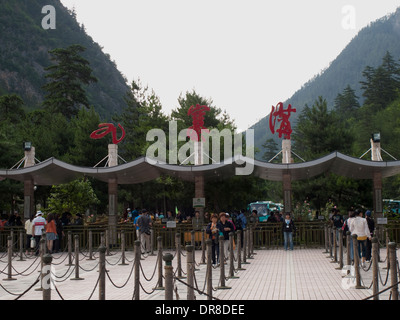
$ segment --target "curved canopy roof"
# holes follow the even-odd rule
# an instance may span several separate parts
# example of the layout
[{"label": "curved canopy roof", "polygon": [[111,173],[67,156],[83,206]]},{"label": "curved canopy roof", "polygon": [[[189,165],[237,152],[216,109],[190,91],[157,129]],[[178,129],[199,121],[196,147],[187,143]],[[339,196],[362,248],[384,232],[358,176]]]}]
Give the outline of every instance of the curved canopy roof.
[{"label": "curved canopy roof", "polygon": [[0,180],[9,179],[20,181],[31,180],[37,185],[55,185],[68,182],[83,176],[88,176],[107,183],[111,179],[116,179],[119,184],[133,184],[151,181],[162,175],[167,175],[193,182],[196,176],[203,175],[206,179],[227,178],[236,174],[236,170],[246,165],[253,164],[253,170],[251,174],[266,180],[282,181],[283,174],[290,173],[293,181],[307,179],[329,172],[356,179],[373,179],[375,173],[380,172],[383,178],[392,176],[400,173],[400,161],[380,162],[358,159],[335,152],[319,159],[303,163],[281,164],[274,164],[251,159],[243,156],[237,156],[219,164],[211,164],[195,166],[185,165],[172,165],[155,161],[144,157],[128,163],[112,167],[83,167],[71,165],[56,159],[52,158],[30,167],[10,170],[0,170]]}]

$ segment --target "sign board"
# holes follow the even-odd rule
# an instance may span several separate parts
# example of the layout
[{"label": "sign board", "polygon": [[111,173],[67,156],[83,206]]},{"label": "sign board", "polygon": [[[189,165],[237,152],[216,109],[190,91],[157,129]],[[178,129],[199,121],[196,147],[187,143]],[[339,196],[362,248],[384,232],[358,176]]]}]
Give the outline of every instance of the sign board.
[{"label": "sign board", "polygon": [[377,224],[383,225],[381,224],[387,224],[388,222],[387,223],[387,218],[377,218]]},{"label": "sign board", "polygon": [[325,216],[321,215],[319,215],[318,218],[318,220],[325,220]]},{"label": "sign board", "polygon": [[174,221],[167,221],[166,226],[168,228],[176,228],[176,222]]},{"label": "sign board", "polygon": [[199,207],[205,207],[205,198],[193,198],[193,206],[194,208]]}]

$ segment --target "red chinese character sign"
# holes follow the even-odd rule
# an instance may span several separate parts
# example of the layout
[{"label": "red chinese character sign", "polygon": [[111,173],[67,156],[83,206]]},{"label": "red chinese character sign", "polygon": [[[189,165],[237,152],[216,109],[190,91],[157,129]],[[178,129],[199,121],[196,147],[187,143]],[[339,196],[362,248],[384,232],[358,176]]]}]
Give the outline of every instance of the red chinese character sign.
[{"label": "red chinese character sign", "polygon": [[123,127],[119,124],[118,125],[122,132],[121,136],[118,140],[117,135],[117,129],[113,124],[109,123],[102,123],[97,127],[101,128],[96,130],[91,133],[90,138],[95,139],[100,139],[110,133],[112,134],[112,140],[113,144],[117,144],[121,142],[125,137],[125,131]]},{"label": "red chinese character sign", "polygon": [[[291,113],[295,113],[297,109],[292,109],[292,106],[289,104],[287,109],[285,110],[282,101],[276,107],[272,106],[272,109],[269,120],[269,126],[272,133],[275,134],[275,132],[279,133],[279,139],[283,135],[285,139],[290,140],[290,138],[292,131],[291,125],[289,120]],[[277,125],[279,125],[279,129],[275,129]]]},{"label": "red chinese character sign", "polygon": [[192,117],[193,121],[192,126],[188,128],[188,136],[189,136],[191,140],[198,141],[200,140],[201,132],[201,130],[207,130],[207,129],[204,125],[204,118],[207,111],[210,111],[210,108],[208,106],[196,104],[196,106],[191,106],[188,111],[188,115]]}]

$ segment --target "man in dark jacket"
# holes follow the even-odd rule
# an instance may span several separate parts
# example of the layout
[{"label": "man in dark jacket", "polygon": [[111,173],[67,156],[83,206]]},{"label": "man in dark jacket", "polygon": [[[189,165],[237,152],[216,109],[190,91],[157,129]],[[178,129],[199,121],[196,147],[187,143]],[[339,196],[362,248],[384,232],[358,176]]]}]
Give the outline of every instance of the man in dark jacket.
[{"label": "man in dark jacket", "polygon": [[224,257],[226,258],[228,257],[229,245],[229,233],[234,231],[234,228],[231,222],[228,220],[225,212],[221,212],[219,216],[220,220],[217,225],[217,227],[220,232],[220,234],[222,234],[224,238]]},{"label": "man in dark jacket", "polygon": [[285,250],[288,250],[288,241],[290,245],[290,250],[293,250],[293,232],[296,231],[296,228],[292,219],[291,218],[290,213],[286,213],[285,218],[285,219],[282,224],[282,230],[284,237],[284,246]]},{"label": "man in dark jacket", "polygon": [[150,238],[152,222],[150,216],[149,218],[148,212],[146,209],[142,209],[142,215],[138,218],[137,222],[140,238],[142,249],[142,254],[150,252],[151,248],[150,247]]}]

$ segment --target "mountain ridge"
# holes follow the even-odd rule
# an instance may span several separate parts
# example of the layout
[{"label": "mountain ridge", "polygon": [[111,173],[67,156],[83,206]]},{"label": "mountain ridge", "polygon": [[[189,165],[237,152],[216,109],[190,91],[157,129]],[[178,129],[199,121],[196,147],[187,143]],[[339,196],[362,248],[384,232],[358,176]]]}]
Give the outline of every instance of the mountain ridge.
[{"label": "mountain ridge", "polygon": [[[0,4],[0,28],[1,32],[0,43],[0,94],[17,94],[23,99],[28,110],[40,109],[45,93],[41,87],[46,83],[45,74],[45,68],[52,64],[48,51],[58,48],[64,48],[74,44],[79,44],[87,48],[82,56],[89,61],[94,75],[99,81],[85,88],[90,104],[93,105],[103,119],[110,119],[114,113],[120,113],[125,106],[124,97],[129,88],[127,81],[107,54],[103,52],[101,46],[92,39],[86,32],[83,25],[79,25],[74,12],[69,10],[58,0],[3,0]],[[50,29],[46,30],[42,28],[42,21],[46,15],[42,13],[42,8],[47,5],[52,5],[56,11],[56,29]]]},{"label": "mountain ridge", "polygon": [[[361,105],[363,101],[361,86],[360,82],[363,78],[362,73],[366,66],[376,67],[380,64],[385,54],[388,50],[396,61],[400,60],[400,43],[398,40],[400,36],[400,6],[394,13],[385,16],[372,22],[358,33],[329,65],[326,69],[308,81],[288,99],[283,102],[286,108],[290,103],[298,111],[291,116],[292,129],[295,129],[297,120],[306,104],[311,106],[318,97],[321,96],[326,99],[330,108],[334,106],[334,99],[349,85],[354,89]],[[256,155],[257,160],[261,160],[265,150],[262,146],[268,139],[272,139],[278,143],[279,149],[281,139],[271,133],[268,126],[268,120],[269,114],[248,128],[254,129],[255,141],[255,147],[260,150]]]}]

